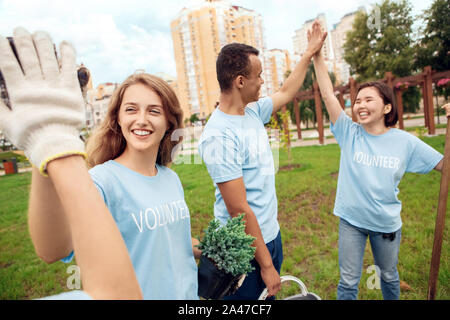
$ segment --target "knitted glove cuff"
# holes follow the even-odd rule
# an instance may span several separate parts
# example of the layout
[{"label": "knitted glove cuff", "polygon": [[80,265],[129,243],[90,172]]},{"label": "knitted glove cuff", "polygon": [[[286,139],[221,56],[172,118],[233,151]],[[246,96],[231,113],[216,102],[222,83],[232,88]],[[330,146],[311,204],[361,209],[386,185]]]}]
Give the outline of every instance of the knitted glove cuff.
[{"label": "knitted glove cuff", "polygon": [[40,173],[47,177],[47,164],[51,161],[63,157],[74,155],[82,155],[85,159],[87,156],[84,143],[79,136],[79,130],[73,126],[61,124],[48,124],[42,127],[37,128],[29,135],[24,147],[25,154],[33,165],[39,168]]}]

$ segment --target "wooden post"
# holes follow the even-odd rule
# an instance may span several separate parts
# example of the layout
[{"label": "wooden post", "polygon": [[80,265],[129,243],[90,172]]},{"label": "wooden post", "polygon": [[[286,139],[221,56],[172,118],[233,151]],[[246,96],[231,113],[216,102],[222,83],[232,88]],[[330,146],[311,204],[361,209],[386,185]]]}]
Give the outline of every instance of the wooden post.
[{"label": "wooden post", "polygon": [[424,69],[424,83],[423,90],[425,94],[423,98],[424,100],[424,111],[427,110],[428,120],[428,134],[430,135],[434,135],[435,133],[434,112],[433,103],[432,84],[431,71],[431,67],[427,65]]},{"label": "wooden post", "polygon": [[357,91],[355,79],[354,81],[353,77],[350,77],[349,80],[350,91],[351,109],[352,119],[355,123],[357,120],[357,119],[353,109],[355,100],[356,100]]},{"label": "wooden post", "polygon": [[297,130],[298,140],[301,140],[302,138],[301,129],[300,112],[299,100],[295,98],[293,101],[295,115],[296,123]]},{"label": "wooden post", "polygon": [[403,115],[403,108],[402,95],[403,91],[401,89],[397,89],[396,91],[395,89],[395,94],[398,111],[399,124],[399,128],[402,129],[404,129]]},{"label": "wooden post", "polygon": [[429,126],[428,114],[428,110],[426,107],[426,102],[424,102],[429,100],[426,98],[427,94],[427,92],[425,89],[425,78],[422,73],[422,79],[420,82],[421,87],[422,91],[422,95],[424,116],[424,124],[427,129]]},{"label": "wooden post", "polygon": [[319,140],[319,144],[323,145],[324,143],[324,128],[323,123],[322,108],[320,95],[318,83],[314,82],[313,86],[314,96],[316,115],[316,118],[318,125]]},{"label": "wooden post", "polygon": [[385,73],[385,80],[387,85],[393,90],[393,81],[395,77],[393,76],[392,72],[389,71]]},{"label": "wooden post", "polygon": [[399,124],[399,128],[401,129],[405,128],[403,126],[403,113],[402,96],[402,92],[399,88],[399,90],[394,90],[393,80],[395,79],[391,71],[385,73],[385,80],[387,85],[395,92],[395,96],[397,104],[398,110]]},{"label": "wooden post", "polygon": [[434,238],[431,262],[430,271],[428,290],[427,296],[428,300],[434,300],[436,292],[436,285],[438,277],[443,235],[445,223],[445,217],[447,209],[447,204],[450,175],[450,104],[446,104],[444,107],[446,110],[447,119],[446,138],[444,150],[444,155],[442,172],[438,205],[435,228]]}]

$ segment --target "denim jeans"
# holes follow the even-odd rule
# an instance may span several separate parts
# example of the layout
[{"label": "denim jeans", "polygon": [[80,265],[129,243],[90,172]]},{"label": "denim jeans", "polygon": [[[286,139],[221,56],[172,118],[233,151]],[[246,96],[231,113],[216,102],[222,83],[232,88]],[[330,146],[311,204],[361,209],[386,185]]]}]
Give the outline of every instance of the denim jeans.
[{"label": "denim jeans", "polygon": [[361,276],[363,264],[363,259],[367,237],[369,237],[377,271],[379,270],[380,284],[384,300],[398,300],[400,293],[400,282],[397,268],[399,249],[401,237],[401,228],[395,232],[395,238],[392,242],[389,238],[383,238],[383,233],[372,231],[354,226],[341,218],[339,228],[339,257],[340,279],[337,290],[337,300],[357,300],[358,288]]},{"label": "denim jeans", "polygon": [[[266,286],[261,276],[261,270],[255,258],[250,262],[254,268],[253,271],[248,273],[242,285],[233,295],[226,296],[222,299],[227,300],[257,300]],[[272,258],[273,263],[276,270],[280,273],[283,258],[282,245],[281,234],[280,231],[275,239],[266,244],[268,250]],[[275,299],[275,297],[271,297],[266,300],[271,300]]]}]

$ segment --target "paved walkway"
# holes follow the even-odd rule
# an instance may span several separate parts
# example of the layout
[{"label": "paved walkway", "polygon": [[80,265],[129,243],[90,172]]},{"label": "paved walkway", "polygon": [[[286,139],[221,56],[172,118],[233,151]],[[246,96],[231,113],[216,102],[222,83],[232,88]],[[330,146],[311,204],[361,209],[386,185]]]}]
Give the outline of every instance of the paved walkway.
[{"label": "paved walkway", "polygon": [[[297,147],[306,146],[319,145],[318,136],[318,130],[308,130],[302,129],[302,140],[297,140],[296,126],[291,124],[290,129],[296,131],[291,131],[291,137],[293,137],[293,141],[291,141],[291,147]],[[404,119],[404,124],[405,128],[408,127],[424,126],[424,118],[418,118],[416,119]],[[197,147],[197,142],[183,144],[189,148],[184,150],[178,152],[183,155],[192,154],[198,154]],[[336,144],[338,142],[333,138],[325,138],[324,141],[324,145],[332,144]],[[445,134],[446,132],[446,128],[435,128],[436,135]],[[324,128],[324,137],[333,136],[329,128]],[[18,168],[19,173],[32,171],[31,167],[24,168]],[[441,124],[446,122],[446,116],[441,116],[439,120]],[[408,131],[412,134],[417,136],[417,133],[414,131]],[[0,170],[0,176],[4,175],[4,170]],[[437,117],[435,117],[435,124],[437,124]],[[415,116],[420,116],[420,114],[416,114]]]},{"label": "paved walkway", "polygon": [[[318,139],[319,135],[317,130],[305,130],[305,128],[302,128],[302,140],[297,140],[296,126],[291,124],[290,126],[291,142],[291,146],[294,147],[305,146],[320,145]],[[183,145],[185,149],[179,152],[179,153],[183,155],[194,154],[198,154],[197,147],[198,146],[197,142],[188,142]],[[419,118],[415,119],[404,119],[404,128],[413,127],[424,126],[424,118]],[[325,138],[328,137],[333,136],[329,128],[324,128],[324,145],[332,144],[336,144],[337,142],[334,137],[330,138]],[[446,128],[436,128],[435,131],[436,135],[442,134],[446,134]],[[441,115],[439,119],[441,124],[446,122],[446,116]],[[413,131],[408,132],[417,136],[417,132]],[[437,117],[435,117],[435,124],[437,124]],[[415,114],[416,117],[422,114]],[[426,136],[428,134],[423,134]]]}]

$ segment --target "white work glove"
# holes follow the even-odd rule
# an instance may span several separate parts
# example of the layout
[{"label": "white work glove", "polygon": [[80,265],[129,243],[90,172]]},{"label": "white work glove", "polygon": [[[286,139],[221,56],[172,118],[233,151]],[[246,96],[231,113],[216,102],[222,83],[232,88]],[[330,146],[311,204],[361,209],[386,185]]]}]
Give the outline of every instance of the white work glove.
[{"label": "white work glove", "polygon": [[63,41],[60,45],[61,67],[60,68],[54,50],[53,42],[46,32],[37,32],[31,36],[24,28],[15,28],[14,33],[14,42],[22,68],[15,57],[7,39],[0,36],[0,67],[9,97],[11,108],[10,110],[0,98],[0,127],[7,139],[11,141],[17,148],[22,149],[27,157],[34,166],[38,167],[40,172],[45,176],[47,163],[58,158],[76,154],[86,157],[84,142],[79,137],[80,130],[85,124],[85,109],[77,74],[75,49],[67,42]]}]

